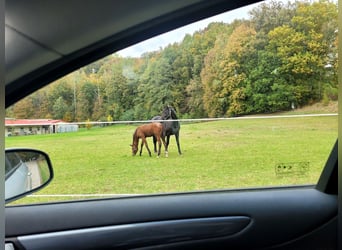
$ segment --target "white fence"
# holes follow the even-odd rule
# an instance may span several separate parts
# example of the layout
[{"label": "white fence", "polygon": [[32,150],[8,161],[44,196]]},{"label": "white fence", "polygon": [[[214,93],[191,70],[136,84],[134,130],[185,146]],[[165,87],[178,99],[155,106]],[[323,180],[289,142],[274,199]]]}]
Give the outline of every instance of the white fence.
[{"label": "white fence", "polygon": [[[313,117],[319,117],[338,116],[338,113],[331,113],[329,114],[318,114],[296,115],[281,115],[271,116],[273,115],[265,116],[249,116],[243,117],[221,118],[212,118],[190,119],[179,119],[174,121],[187,122],[205,122],[210,121],[233,120],[240,120],[263,119],[287,118]],[[49,194],[44,195],[43,193],[39,195],[32,195],[26,196],[31,198],[46,197],[63,197],[68,198],[66,197],[72,198],[81,197],[85,198],[106,197],[115,197],[136,196],[142,194],[53,194],[49,195]],[[136,121],[122,121],[100,122],[84,122],[70,123],[68,124],[82,125],[93,124],[91,125],[114,124],[126,124],[147,123],[152,121],[152,120],[140,120]],[[152,122],[164,121],[164,120],[153,120]],[[172,119],[167,121],[173,121]]]},{"label": "white fence", "polygon": [[[204,122],[211,121],[232,120],[242,120],[261,119],[265,119],[286,118],[290,118],[311,117],[321,117],[334,116],[338,116],[338,114],[336,113],[330,113],[328,114],[315,114],[293,115],[280,115],[258,116],[245,116],[241,117],[219,118],[209,118],[187,119],[176,119],[174,120],[170,119],[167,121],[178,121],[183,123],[184,122]],[[132,124],[141,123],[158,122],[162,122],[166,120],[127,120],[125,121],[114,121],[104,122],[100,121],[78,122],[73,122],[68,124],[87,125],[101,125],[122,124]]]}]

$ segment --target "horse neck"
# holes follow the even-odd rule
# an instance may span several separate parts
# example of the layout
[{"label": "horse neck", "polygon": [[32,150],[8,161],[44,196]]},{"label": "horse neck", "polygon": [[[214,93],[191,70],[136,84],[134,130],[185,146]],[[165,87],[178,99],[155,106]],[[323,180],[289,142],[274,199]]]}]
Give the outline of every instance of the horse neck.
[{"label": "horse neck", "polygon": [[[170,119],[174,120],[178,120],[178,118],[175,112],[172,110],[170,115],[171,115]],[[179,124],[179,121],[173,121],[173,123],[174,125]]]},{"label": "horse neck", "polygon": [[138,145],[139,138],[137,134],[137,130],[136,129],[133,135],[133,145]]},{"label": "horse neck", "polygon": [[171,111],[171,119],[177,120],[178,118],[175,112]]},{"label": "horse neck", "polygon": [[175,113],[173,112],[171,112],[171,117],[166,120],[174,120],[172,121],[167,121],[165,127],[166,125],[166,128],[167,130],[172,129],[172,130],[177,129],[180,127],[179,121],[175,121],[175,120],[179,120],[178,119]]}]

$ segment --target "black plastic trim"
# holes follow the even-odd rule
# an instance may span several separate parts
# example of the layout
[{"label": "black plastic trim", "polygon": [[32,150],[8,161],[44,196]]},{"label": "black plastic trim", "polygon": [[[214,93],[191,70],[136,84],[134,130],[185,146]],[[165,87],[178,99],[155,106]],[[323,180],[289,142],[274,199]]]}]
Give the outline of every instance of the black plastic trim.
[{"label": "black plastic trim", "polygon": [[321,191],[329,194],[333,194],[337,195],[338,191],[338,140],[336,140],[336,141],[329,156],[319,180],[316,186],[317,189]]}]

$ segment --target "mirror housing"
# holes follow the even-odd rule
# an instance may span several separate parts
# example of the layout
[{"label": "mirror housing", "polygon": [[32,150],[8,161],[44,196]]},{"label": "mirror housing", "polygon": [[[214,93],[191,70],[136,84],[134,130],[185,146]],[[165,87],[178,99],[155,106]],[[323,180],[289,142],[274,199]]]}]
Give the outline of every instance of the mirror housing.
[{"label": "mirror housing", "polygon": [[12,201],[16,200],[41,189],[49,184],[53,178],[53,170],[51,162],[49,156],[44,152],[39,150],[22,148],[13,148],[5,150],[5,203],[8,203]]}]

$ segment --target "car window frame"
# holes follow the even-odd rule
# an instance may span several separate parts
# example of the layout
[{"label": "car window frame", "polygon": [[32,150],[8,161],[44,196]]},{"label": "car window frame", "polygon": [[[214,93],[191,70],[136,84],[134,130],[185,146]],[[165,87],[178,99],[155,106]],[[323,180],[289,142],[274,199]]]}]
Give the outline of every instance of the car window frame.
[{"label": "car window frame", "polygon": [[[337,171],[337,190],[338,196],[337,194],[338,204],[338,225],[337,232],[338,230],[338,235],[342,235],[342,159],[342,103],[342,69],[341,71],[342,65],[342,34],[341,30],[342,24],[342,0],[338,0],[338,20],[339,28],[338,37],[339,41],[338,50],[339,57],[338,58],[338,63],[339,67],[338,74],[338,99],[340,100],[338,106],[338,150],[338,154],[337,159],[339,158],[336,171]],[[338,245],[341,250],[342,247],[342,237],[338,237]]]}]

